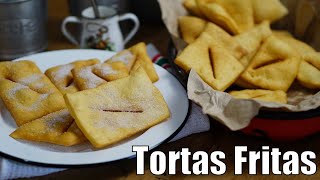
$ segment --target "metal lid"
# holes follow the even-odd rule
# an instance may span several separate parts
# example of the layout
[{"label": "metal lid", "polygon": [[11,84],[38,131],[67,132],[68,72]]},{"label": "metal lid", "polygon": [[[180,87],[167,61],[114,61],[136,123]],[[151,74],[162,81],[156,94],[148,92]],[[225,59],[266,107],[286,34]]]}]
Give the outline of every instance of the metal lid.
[{"label": "metal lid", "polygon": [[0,4],[7,4],[14,3],[18,3],[26,1],[31,1],[29,0],[0,0]]}]

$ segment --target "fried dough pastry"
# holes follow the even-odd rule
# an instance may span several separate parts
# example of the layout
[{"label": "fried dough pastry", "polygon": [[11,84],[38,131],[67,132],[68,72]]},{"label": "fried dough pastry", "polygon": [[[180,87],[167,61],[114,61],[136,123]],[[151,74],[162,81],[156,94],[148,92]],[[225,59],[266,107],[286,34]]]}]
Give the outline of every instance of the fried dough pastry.
[{"label": "fried dough pastry", "polygon": [[25,124],[16,129],[10,136],[16,139],[21,139],[34,141],[51,143],[66,146],[70,146],[84,142],[87,140],[75,123],[73,123],[74,121],[67,109],[62,109],[64,110],[57,111]]},{"label": "fried dough pastry", "polygon": [[178,20],[179,27],[183,40],[189,44],[193,42],[198,38],[205,28],[207,23],[207,21],[203,20],[203,19],[192,16],[180,16]]},{"label": "fried dough pastry", "polygon": [[288,10],[280,1],[281,0],[263,0],[265,1],[257,0],[251,0],[252,2],[253,9],[254,13],[254,19],[257,24],[266,20],[272,22],[273,22],[280,19],[286,15],[287,15],[289,11]]},{"label": "fried dough pastry", "polygon": [[320,57],[319,53],[315,52],[317,51],[307,44],[292,37],[287,36],[275,35],[278,37],[283,41],[293,48],[296,52],[298,52],[302,59],[297,77],[298,82],[302,85],[308,88],[313,89],[320,89]]},{"label": "fried dough pastry", "polygon": [[57,66],[47,69],[45,73],[46,75],[51,81],[59,90],[62,94],[69,93],[71,93],[79,91],[79,90],[75,84],[71,70],[75,68],[79,68],[96,64],[100,62],[98,59],[91,59],[87,60],[81,60],[77,61],[67,64]]},{"label": "fried dough pastry", "polygon": [[275,36],[284,42],[288,45],[290,46],[302,56],[307,53],[312,53],[316,51],[309,45],[299,40],[298,40],[291,36],[281,35],[276,33]]},{"label": "fried dough pastry", "polygon": [[98,86],[107,82],[126,77],[130,74],[129,73],[127,67],[123,62],[111,62],[109,63],[95,64],[95,65],[76,68],[73,69],[72,72],[76,86],[81,90],[84,90],[98,87]]},{"label": "fried dough pastry", "polygon": [[[246,55],[239,60],[241,64],[245,67],[247,67],[250,63],[252,59],[260,47],[263,41],[272,34],[272,31],[271,31],[269,22],[265,21],[248,31],[240,34],[234,37],[235,41],[242,45],[248,54]],[[245,80],[240,76],[236,81],[235,84],[239,86],[245,88],[249,88],[251,89],[258,88]]]},{"label": "fried dough pastry", "polygon": [[187,72],[189,72],[193,68],[205,82],[209,84],[213,88],[217,90],[223,91],[226,89],[234,82],[244,69],[240,62],[225,49],[218,44],[212,39],[210,35],[204,32],[196,41],[185,48],[175,61],[175,63]]},{"label": "fried dough pastry", "polygon": [[254,25],[253,12],[251,0],[240,0],[242,1],[236,0],[196,0],[198,6],[202,14],[203,14],[211,21],[225,29],[232,34],[238,34],[247,30],[253,27]]},{"label": "fried dough pastry", "polygon": [[246,49],[247,53],[247,55],[240,59],[240,62],[244,65],[242,66],[247,67],[255,54],[260,47],[262,43],[265,39],[271,35],[272,35],[272,31],[271,31],[269,22],[266,21],[262,23],[249,30],[234,37],[234,39]]},{"label": "fried dough pastry", "polygon": [[58,90],[33,62],[29,61],[16,61],[12,62],[0,62],[0,95],[5,105],[12,116],[15,120],[16,124],[19,126],[26,123],[50,113],[63,109],[65,105],[62,95]]},{"label": "fried dough pastry", "polygon": [[278,91],[280,90],[275,91],[267,90],[256,89],[254,90],[249,90],[233,91],[229,92],[229,94],[238,99],[252,99],[264,101],[269,102],[274,102],[286,104],[287,102],[287,96],[285,92],[283,91]]},{"label": "fried dough pastry", "polygon": [[125,64],[129,72],[130,72],[133,66],[136,59],[136,55],[135,55],[128,50],[124,50],[122,51],[121,51],[106,61],[106,63],[121,62]]},{"label": "fried dough pastry", "polygon": [[155,82],[159,80],[159,78],[157,74],[151,59],[150,58],[147,53],[147,51],[145,43],[139,43],[129,48],[129,52],[130,50],[136,57],[135,63],[134,64],[130,73],[136,71],[140,66],[144,68],[145,72],[147,73],[149,77],[152,82]]},{"label": "fried dough pastry", "polygon": [[286,92],[289,88],[293,82],[298,72],[299,67],[301,59],[298,53],[292,48],[284,42],[273,36],[268,37],[264,43],[254,57],[252,61],[241,77],[242,78],[255,86],[263,89],[274,90],[281,90]]},{"label": "fried dough pastry", "polygon": [[308,53],[304,54],[303,59],[303,60],[300,65],[299,71],[297,77],[298,82],[302,85],[308,88],[313,89],[320,89],[320,54],[319,52],[315,52],[313,53]]},{"label": "fried dough pastry", "polygon": [[96,148],[101,148],[113,144],[130,137],[151,127],[163,121],[169,117],[170,113],[166,103],[159,90],[154,86],[143,68],[140,67],[128,77],[104,84],[94,89],[87,90],[71,94],[66,94],[65,99],[69,110],[75,119],[77,124],[88,139]]},{"label": "fried dough pastry", "polygon": [[243,47],[229,34],[221,28],[215,24],[208,22],[203,32],[205,32],[211,36],[213,41],[216,41],[214,42],[219,43],[220,46],[228,50],[236,59],[240,59],[247,54],[247,50]]},{"label": "fried dough pastry", "polygon": [[187,9],[190,14],[200,17],[204,17],[203,16],[199,8],[198,7],[196,0],[184,0],[183,2],[183,6]]},{"label": "fried dough pastry", "polygon": [[[109,59],[105,61],[106,63],[118,61],[125,62],[123,63],[127,64],[126,62],[129,58],[129,62],[131,62],[132,56],[135,57],[133,64],[132,66],[131,64],[131,68],[128,69],[130,73],[134,72],[135,71],[141,66],[142,66],[148,75],[152,82],[154,82],[158,81],[159,78],[157,74],[151,59],[150,58],[147,53],[147,51],[145,43],[141,42],[129,48],[128,51],[125,52],[127,53],[120,55],[124,52],[121,52],[110,59]],[[129,51],[130,53],[127,52]]]}]

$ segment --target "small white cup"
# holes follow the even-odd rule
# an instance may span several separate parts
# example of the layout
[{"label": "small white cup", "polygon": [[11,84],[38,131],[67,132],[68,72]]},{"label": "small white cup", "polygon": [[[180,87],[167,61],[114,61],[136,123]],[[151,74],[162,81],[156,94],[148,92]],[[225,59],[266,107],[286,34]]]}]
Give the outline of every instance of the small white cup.
[{"label": "small white cup", "polygon": [[[122,15],[116,15],[116,11],[114,9],[104,6],[98,6],[98,8],[101,18],[95,18],[94,12],[92,7],[88,7],[88,8],[82,11],[82,17],[70,16],[66,17],[62,23],[61,30],[64,35],[70,42],[83,48],[89,48],[104,49],[114,51],[118,51],[123,50],[124,46],[136,33],[140,25],[139,21],[136,15],[131,13],[127,13]],[[134,26],[125,38],[123,36],[119,25],[119,21],[130,20],[134,22]],[[75,36],[68,31],[66,27],[68,23],[77,23],[82,26],[80,34],[79,43],[76,39]]]}]

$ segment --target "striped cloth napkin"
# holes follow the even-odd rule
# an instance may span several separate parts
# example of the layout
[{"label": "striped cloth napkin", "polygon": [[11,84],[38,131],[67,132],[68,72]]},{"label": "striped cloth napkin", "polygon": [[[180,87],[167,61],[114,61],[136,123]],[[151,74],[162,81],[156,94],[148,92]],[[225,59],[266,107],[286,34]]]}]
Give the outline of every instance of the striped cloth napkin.
[{"label": "striped cloth napkin", "polygon": [[[32,165],[31,165],[0,157],[0,180],[14,179],[19,178],[27,178],[46,175],[57,172],[62,171],[67,169],[63,168],[50,168]],[[208,131],[210,129],[210,125],[209,121],[208,116],[203,114],[201,108],[192,102],[189,115],[185,124],[181,131],[169,142],[175,141],[192,134]],[[152,57],[152,61],[170,72],[171,72],[171,69],[167,59],[161,56],[158,51],[153,44],[148,44],[147,48],[149,56]]]}]

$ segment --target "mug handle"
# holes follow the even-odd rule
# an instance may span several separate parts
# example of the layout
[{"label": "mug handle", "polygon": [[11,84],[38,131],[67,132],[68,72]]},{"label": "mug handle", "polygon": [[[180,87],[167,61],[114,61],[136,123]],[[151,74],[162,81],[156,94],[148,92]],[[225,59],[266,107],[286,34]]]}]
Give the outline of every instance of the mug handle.
[{"label": "mug handle", "polygon": [[119,16],[119,21],[130,20],[132,20],[134,22],[134,26],[132,30],[130,32],[124,39],[124,45],[136,34],[140,26],[140,24],[139,20],[136,15],[135,15],[131,13],[127,13]]},{"label": "mug handle", "polygon": [[70,16],[66,17],[63,21],[63,22],[61,26],[61,30],[64,36],[72,43],[76,45],[80,45],[80,44],[71,33],[67,30],[66,25],[69,23],[76,23],[81,24],[81,20],[78,18],[74,16]]}]

